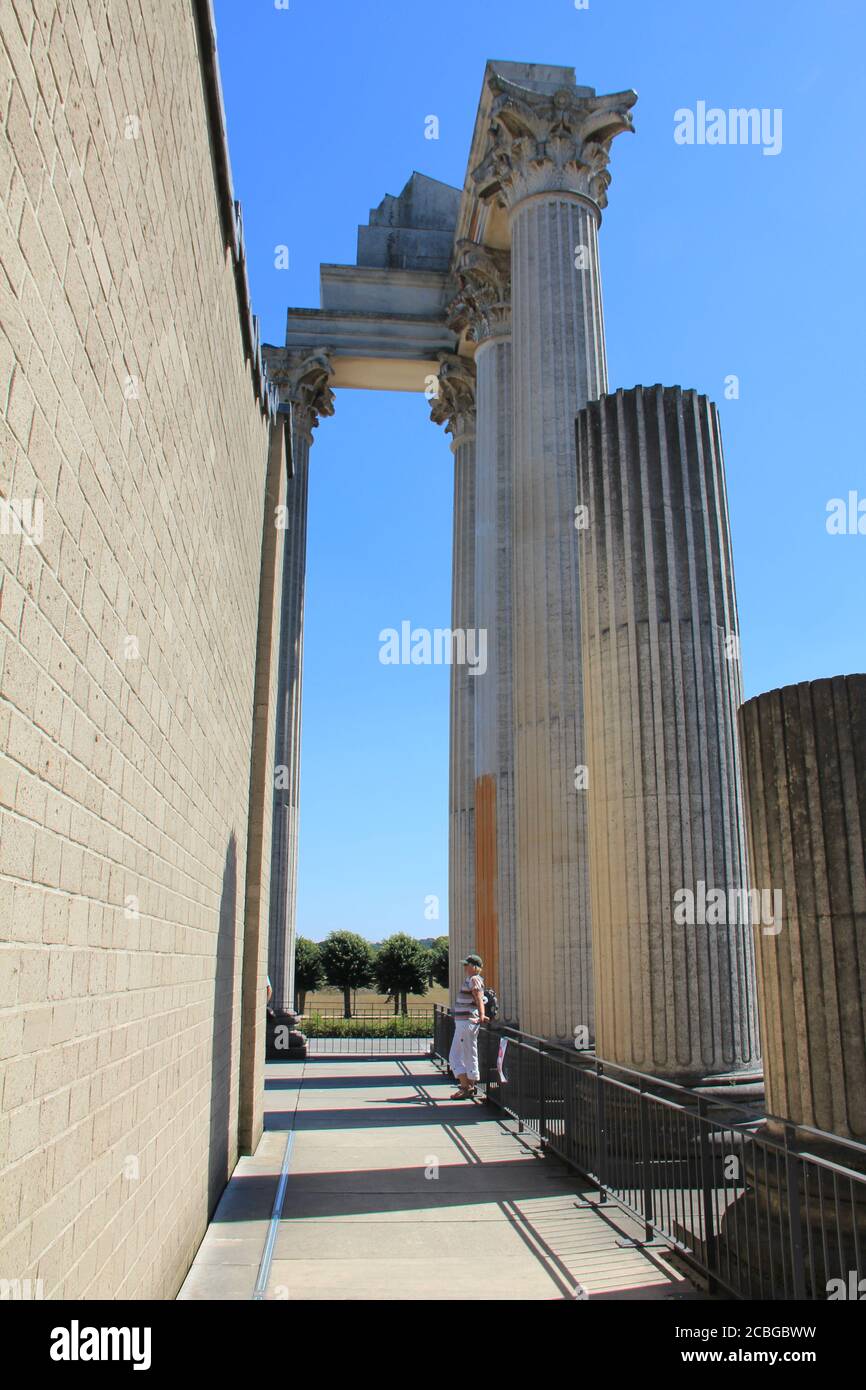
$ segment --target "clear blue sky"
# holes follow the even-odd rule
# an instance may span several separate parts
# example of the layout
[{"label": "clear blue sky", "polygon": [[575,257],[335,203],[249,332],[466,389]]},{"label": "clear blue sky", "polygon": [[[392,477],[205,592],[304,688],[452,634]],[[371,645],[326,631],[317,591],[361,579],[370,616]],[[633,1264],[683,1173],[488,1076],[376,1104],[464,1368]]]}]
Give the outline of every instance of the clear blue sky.
[{"label": "clear blue sky", "polygon": [[[717,400],[722,411],[747,696],[789,682],[863,670],[866,536],[826,534],[827,499],[866,492],[864,442],[866,185],[862,150],[866,6],[859,0],[596,0],[583,11],[570,0],[366,0],[290,0],[286,11],[269,0],[216,0],[216,18],[236,196],[243,204],[252,296],[266,342],[283,343],[286,307],[317,307],[319,263],[355,261],[356,228],[386,193],[397,194],[414,169],[460,187],[485,64],[491,58],[572,65],[578,82],[606,91],[637,88],[636,135],[615,140],[601,249],[611,387],[659,383],[696,388]],[[446,435],[430,423],[424,396],[340,391],[335,417],[319,425],[312,454],[304,689],[299,931],[315,939],[343,927],[377,940],[398,929],[420,937],[447,932],[448,673],[445,667],[384,667],[378,662],[378,632],[405,619],[429,628],[449,625],[452,462]],[[704,100],[708,106],[782,108],[782,151],[774,158],[751,146],[682,146],[673,141],[674,111]],[[740,399],[724,400],[724,381],[732,373],[740,378]],[[439,116],[440,140],[424,139],[425,116]],[[441,897],[439,921],[424,918],[425,897]],[[289,246],[289,270],[274,269],[274,247]]]}]

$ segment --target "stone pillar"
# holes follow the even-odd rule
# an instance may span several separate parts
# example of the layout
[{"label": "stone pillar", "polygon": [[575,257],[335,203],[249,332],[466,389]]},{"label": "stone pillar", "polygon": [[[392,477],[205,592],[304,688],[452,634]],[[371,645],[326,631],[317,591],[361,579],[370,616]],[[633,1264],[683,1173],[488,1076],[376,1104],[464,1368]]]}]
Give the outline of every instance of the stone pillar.
[{"label": "stone pillar", "polygon": [[764,1045],[767,1109],[771,1114],[862,1142],[866,1140],[866,674],[789,685],[749,700],[740,711],[752,888],[763,896],[779,892],[779,920],[756,930],[761,1025]]},{"label": "stone pillar", "polygon": [[[454,664],[450,673],[449,854],[449,972],[452,1003],[465,973],[460,963],[467,953],[475,951],[474,726],[475,679],[468,664]],[[451,447],[454,458],[454,484],[451,630],[474,628],[475,498],[475,372],[472,360],[441,352],[437,395],[431,400],[431,420],[444,425],[452,437]]]},{"label": "stone pillar", "polygon": [[590,835],[590,866],[598,1053],[606,1059],[682,1083],[755,1070],[759,1058],[752,936],[742,894],[747,882],[736,719],[741,693],[738,627],[719,420],[714,404],[692,391],[656,386],[608,395],[584,408],[577,420],[578,498],[589,514],[580,517],[582,637]]},{"label": "stone pillar", "polygon": [[475,861],[476,947],[485,962],[485,979],[498,992],[502,1021],[518,1024],[518,1011],[515,866],[514,861],[511,576],[512,470],[512,370],[509,254],[464,241],[458,245],[457,276],[460,291],[451,306],[450,326],[475,342],[477,421],[475,531],[475,625],[486,634],[486,668],[474,678],[475,732]]},{"label": "stone pillar", "polygon": [[327,353],[281,352],[270,354],[269,374],[279,388],[281,401],[290,406],[293,473],[287,484],[281,611],[280,652],[274,780],[274,812],[272,844],[268,968],[273,991],[272,1007],[278,1016],[294,1010],[294,969],[300,767],[303,634],[309,457],[312,433],[321,415],[333,415],[333,393],[327,383],[332,370]]},{"label": "stone pillar", "polygon": [[263,1129],[264,1066],[267,1031],[266,1001],[263,986],[267,963],[270,887],[270,849],[273,830],[273,767],[276,733],[276,688],[278,684],[280,611],[283,537],[275,525],[285,505],[290,442],[285,418],[277,414],[270,427],[264,499],[250,777],[250,800],[248,817],[241,996],[241,1030],[238,1087],[238,1146],[241,1154],[254,1154]]},{"label": "stone pillar", "polygon": [[574,531],[575,483],[574,417],[580,408],[606,388],[606,372],[596,229],[606,200],[608,150],[615,134],[630,128],[634,92],[600,98],[584,87],[543,95],[494,79],[489,152],[473,173],[481,201],[493,200],[508,211],[511,235],[513,331],[513,713],[515,748],[515,816],[519,1007],[520,1026],[531,1033],[571,1042],[576,1027],[593,1028],[591,934],[588,897],[585,793],[575,788],[577,769],[585,764],[580,657],[578,557]]}]

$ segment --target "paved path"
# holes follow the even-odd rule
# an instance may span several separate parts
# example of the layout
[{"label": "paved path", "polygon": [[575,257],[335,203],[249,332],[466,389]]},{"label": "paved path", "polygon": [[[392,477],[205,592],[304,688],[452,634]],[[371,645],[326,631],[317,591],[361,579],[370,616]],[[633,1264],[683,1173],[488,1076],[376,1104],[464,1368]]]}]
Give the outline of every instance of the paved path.
[{"label": "paved path", "polygon": [[[481,1102],[450,1102],[453,1085],[426,1057],[318,1057],[301,1064],[269,1064],[266,1069],[266,1131],[254,1157],[241,1160],[224,1194],[179,1297],[183,1299],[251,1299],[257,1287],[266,1299],[385,1300],[543,1300],[569,1298],[693,1298],[702,1296],[660,1256],[665,1252],[618,1248],[616,1237],[640,1232],[612,1206],[606,1214],[574,1206],[580,1195],[578,1180],[558,1160],[538,1155],[537,1141]],[[287,1158],[281,1219],[270,1223]],[[273,1255],[266,1272],[269,1230]]]}]

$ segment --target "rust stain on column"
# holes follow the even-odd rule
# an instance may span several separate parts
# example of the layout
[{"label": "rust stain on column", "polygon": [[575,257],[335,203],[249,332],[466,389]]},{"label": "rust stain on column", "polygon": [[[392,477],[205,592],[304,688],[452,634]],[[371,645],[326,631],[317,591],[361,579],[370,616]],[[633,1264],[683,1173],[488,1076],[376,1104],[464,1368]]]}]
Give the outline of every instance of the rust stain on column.
[{"label": "rust stain on column", "polygon": [[497,882],[496,786],[494,777],[488,774],[477,778],[475,785],[476,890],[476,947],[484,962],[483,974],[486,984],[498,990],[498,951]]}]

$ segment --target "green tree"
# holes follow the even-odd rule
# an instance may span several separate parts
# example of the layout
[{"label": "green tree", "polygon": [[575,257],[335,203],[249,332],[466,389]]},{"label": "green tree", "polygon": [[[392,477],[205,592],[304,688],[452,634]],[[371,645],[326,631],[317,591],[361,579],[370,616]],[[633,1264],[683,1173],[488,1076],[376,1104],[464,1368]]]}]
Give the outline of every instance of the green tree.
[{"label": "green tree", "polygon": [[322,942],[319,949],[323,968],[328,983],[342,990],[344,998],[344,1018],[352,1017],[351,991],[372,983],[373,952],[369,942],[357,934],[346,931],[334,931]]},{"label": "green tree", "polygon": [[305,1008],[307,992],[319,989],[325,981],[325,972],[322,961],[319,945],[308,938],[298,937],[295,950],[295,990],[297,1011],[302,1014]]},{"label": "green tree", "polygon": [[449,938],[441,935],[433,940],[430,950],[430,983],[435,984],[447,989],[449,985]]},{"label": "green tree", "polygon": [[408,993],[425,995],[430,981],[430,952],[418,940],[403,933],[397,933],[383,941],[376,954],[374,962],[374,978],[379,992],[393,996],[395,1003],[395,1015],[399,1010],[404,1014],[408,1013],[407,997]]}]

